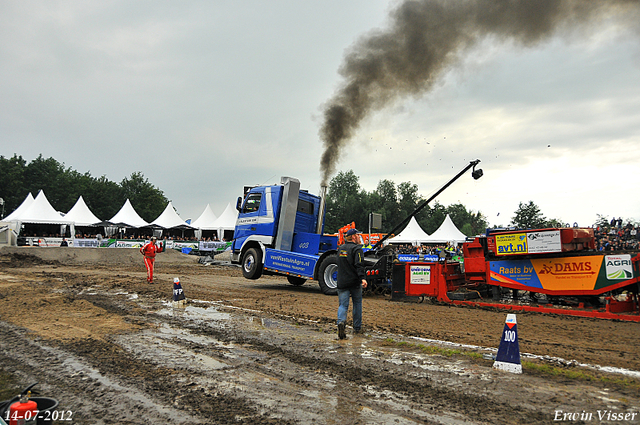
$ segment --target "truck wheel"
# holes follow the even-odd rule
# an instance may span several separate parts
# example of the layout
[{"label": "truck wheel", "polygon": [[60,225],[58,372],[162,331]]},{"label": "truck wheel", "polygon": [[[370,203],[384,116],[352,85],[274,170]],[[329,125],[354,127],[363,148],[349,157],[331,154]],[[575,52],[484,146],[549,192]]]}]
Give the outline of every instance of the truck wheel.
[{"label": "truck wheel", "polygon": [[328,295],[337,295],[337,271],[338,273],[337,257],[332,255],[325,258],[322,262],[319,269],[318,276],[318,282],[321,290],[323,294]]},{"label": "truck wheel", "polygon": [[291,276],[287,276],[287,279],[289,283],[295,286],[299,286],[303,285],[306,281],[307,279],[301,277]]},{"label": "truck wheel", "polygon": [[261,277],[263,268],[262,267],[262,256],[260,251],[255,248],[249,248],[245,253],[242,260],[242,268],[243,276],[247,279],[257,279]]}]

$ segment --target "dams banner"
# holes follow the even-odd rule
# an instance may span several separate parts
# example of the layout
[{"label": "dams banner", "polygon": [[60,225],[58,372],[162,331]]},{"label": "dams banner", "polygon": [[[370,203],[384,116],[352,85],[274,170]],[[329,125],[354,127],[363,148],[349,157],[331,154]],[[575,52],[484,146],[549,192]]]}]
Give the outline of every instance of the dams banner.
[{"label": "dams banner", "polygon": [[490,261],[490,281],[508,287],[552,294],[578,294],[583,291],[599,293],[605,292],[620,283],[635,277],[630,254],[622,254],[618,255],[601,255],[535,259]]}]

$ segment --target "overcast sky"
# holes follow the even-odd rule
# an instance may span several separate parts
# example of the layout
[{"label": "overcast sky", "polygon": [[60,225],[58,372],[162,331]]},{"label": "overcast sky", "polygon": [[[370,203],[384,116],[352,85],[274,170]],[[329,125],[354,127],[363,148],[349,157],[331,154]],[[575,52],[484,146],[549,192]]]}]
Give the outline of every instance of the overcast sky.
[{"label": "overcast sky", "polygon": [[[15,152],[29,162],[42,153],[78,171],[118,182],[139,170],[172,201],[183,219],[196,219],[209,203],[217,216],[241,194],[244,185],[277,183],[282,175],[297,177],[303,187],[317,194],[321,178],[319,164],[323,149],[318,133],[322,120],[322,108],[342,82],[338,71],[347,51],[359,38],[388,24],[388,15],[398,2],[370,0],[348,1],[73,1],[5,1],[0,4],[0,154],[10,158]],[[441,76],[433,91],[398,102],[368,117],[342,154],[337,170],[353,170],[366,190],[373,191],[381,179],[418,184],[420,194],[426,198],[473,159],[480,159],[485,176],[477,181],[466,175],[438,198],[443,205],[459,202],[486,215],[490,224],[507,225],[520,202],[534,201],[547,217],[581,225],[592,225],[597,214],[640,220],[640,197],[636,188],[640,175],[640,39],[637,29],[608,18],[582,30],[526,48],[490,39],[484,40]]]}]

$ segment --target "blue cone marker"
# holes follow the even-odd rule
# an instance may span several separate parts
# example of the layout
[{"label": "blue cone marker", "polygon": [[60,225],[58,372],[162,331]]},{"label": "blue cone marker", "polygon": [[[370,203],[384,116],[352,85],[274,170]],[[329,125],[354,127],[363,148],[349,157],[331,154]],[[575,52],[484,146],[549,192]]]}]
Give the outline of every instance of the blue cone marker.
[{"label": "blue cone marker", "polygon": [[504,329],[495,362],[494,361],[493,368],[494,368],[508,372],[520,374],[522,373],[522,368],[520,360],[520,356],[518,338],[516,318],[516,314],[508,314],[505,323]]},{"label": "blue cone marker", "polygon": [[183,289],[180,282],[179,278],[174,278],[173,293],[173,301],[175,302],[185,300],[185,297]]}]

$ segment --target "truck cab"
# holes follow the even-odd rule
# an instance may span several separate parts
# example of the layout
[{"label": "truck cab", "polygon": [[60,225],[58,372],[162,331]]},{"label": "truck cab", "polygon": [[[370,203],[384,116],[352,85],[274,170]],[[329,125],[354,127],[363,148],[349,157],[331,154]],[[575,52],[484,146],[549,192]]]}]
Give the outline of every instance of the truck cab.
[{"label": "truck cab", "polygon": [[[235,228],[232,246],[232,262],[242,264],[244,278],[257,279],[263,274],[285,274],[293,285],[301,285],[308,279],[318,279],[322,262],[333,254],[337,248],[337,237],[323,235],[323,211],[324,205],[321,197],[300,189],[300,183],[296,178],[282,177],[280,184],[249,188],[244,197],[238,199],[237,207],[239,212]],[[331,281],[320,284],[323,293],[334,292],[335,282]],[[335,272],[328,275],[335,278]]]}]

